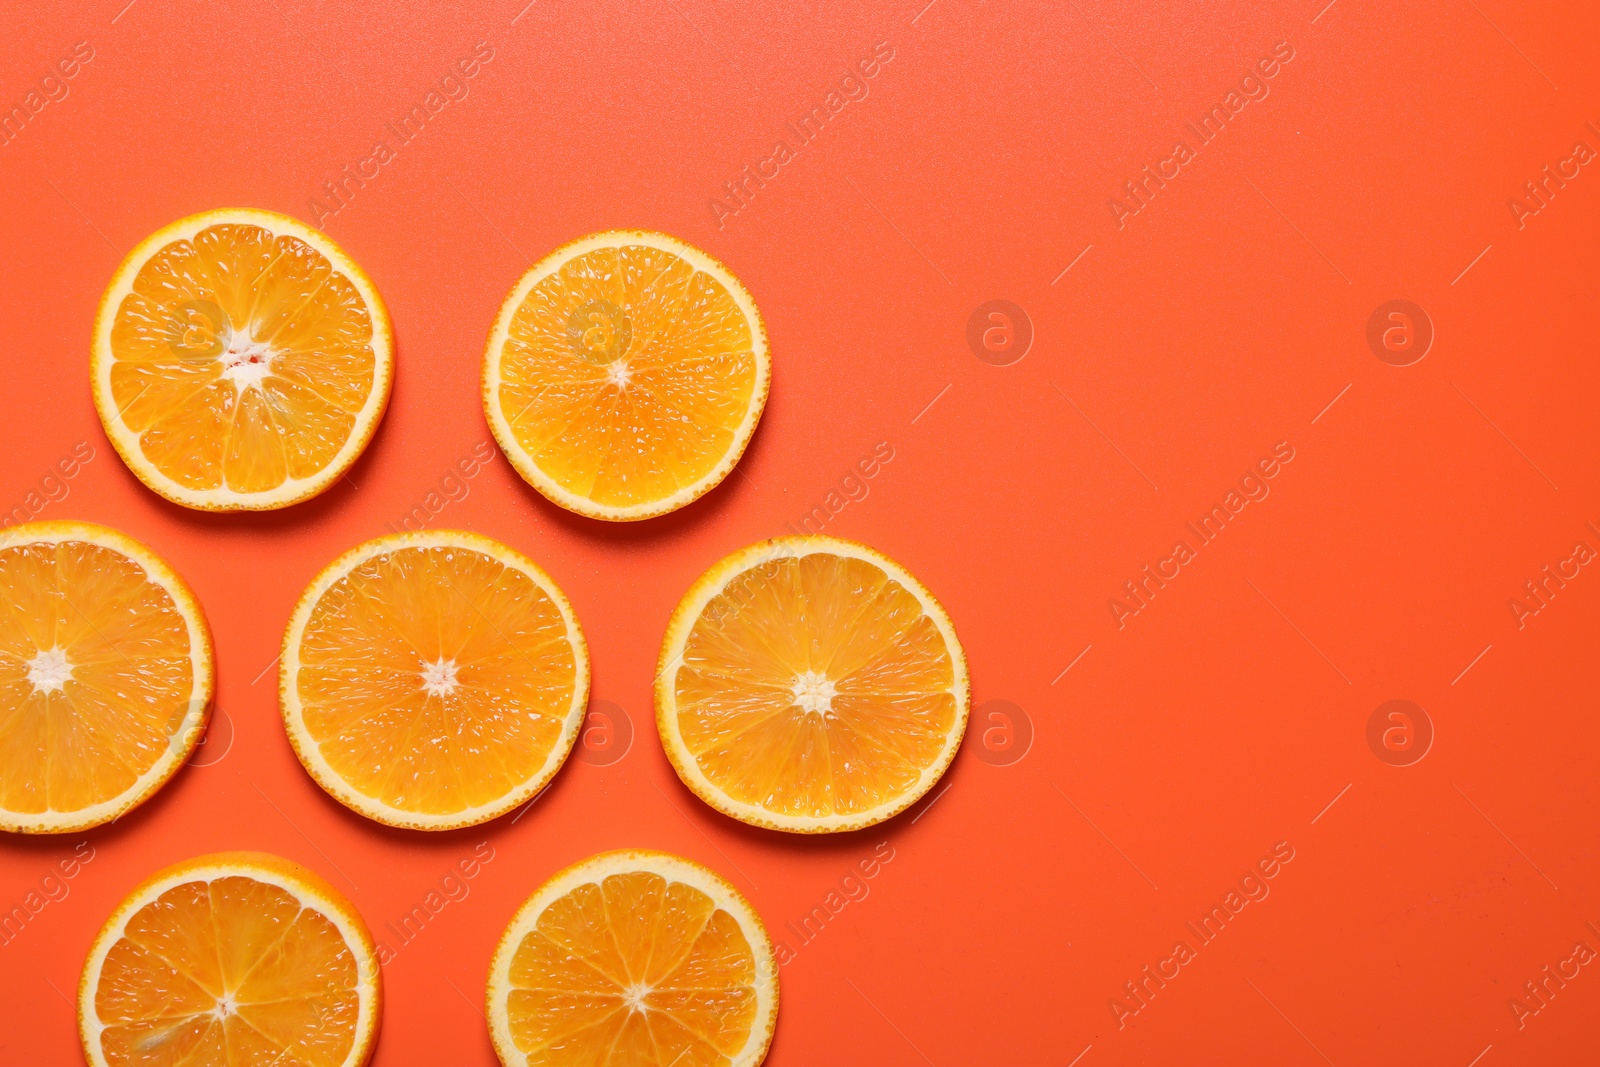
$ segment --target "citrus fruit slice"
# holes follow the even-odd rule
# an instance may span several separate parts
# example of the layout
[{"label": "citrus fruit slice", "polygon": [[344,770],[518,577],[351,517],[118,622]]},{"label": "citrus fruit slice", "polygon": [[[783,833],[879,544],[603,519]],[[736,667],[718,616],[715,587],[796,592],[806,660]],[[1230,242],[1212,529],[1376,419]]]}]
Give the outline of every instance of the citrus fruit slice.
[{"label": "citrus fruit slice", "polygon": [[555,503],[583,515],[607,520],[635,520],[660,515],[692,502],[722,481],[742,455],[765,405],[770,375],[766,333],[753,300],[736,277],[708,254],[667,235],[642,231],[610,231],[579,239],[550,254],[525,274],[504,302],[488,341],[482,380],[489,426],[512,463],[527,481]]},{"label": "citrus fruit slice", "polygon": [[320,494],[342,476],[367,445],[387,404],[393,367],[389,316],[370,279],[331,239],[289,216],[251,209],[221,209],[178,220],[146,239],[123,261],[102,298],[95,326],[91,364],[94,402],[109,438],[132,471],[153,491],[184,506],[209,510],[272,509]]},{"label": "citrus fruit slice", "polygon": [[449,530],[387,535],[360,545],[329,564],[303,593],[287,627],[281,658],[280,703],[290,739],[305,768],[332,796],[359,813],[389,825],[441,831],[486,822],[512,809],[542,789],[569,754],[586,709],[589,675],[586,645],[571,605],[549,576],[527,557],[483,535]]},{"label": "citrus fruit slice", "polygon": [[656,680],[657,724],[668,756],[684,783],[711,806],[746,823],[795,832],[849,831],[883,821],[914,803],[943,774],[959,746],[968,718],[969,690],[965,658],[949,618],[930,592],[897,563],[862,545],[825,536],[779,538],[747,547],[718,562],[691,587],[669,621]]},{"label": "citrus fruit slice", "polygon": [[492,962],[487,990],[487,1017],[495,1050],[506,1067],[753,1067],[764,1059],[774,1032],[778,998],[777,971],[768,935],[748,902],[722,878],[698,864],[661,852],[626,850],[600,854],[555,875],[524,904],[502,936]]},{"label": "citrus fruit slice", "polygon": [[0,829],[33,833],[73,832],[110,821],[148,799],[188,759],[208,723],[215,684],[211,637],[202,609],[186,583],[153,551],[116,530],[84,522],[46,521],[16,525],[0,532]]},{"label": "citrus fruit slice", "polygon": [[230,852],[198,857],[160,871],[136,888],[110,917],[89,951],[78,993],[79,1032],[90,1067],[360,1067],[371,1055],[381,1007],[381,983],[374,943],[361,917],[339,892],[312,871],[268,853]]}]

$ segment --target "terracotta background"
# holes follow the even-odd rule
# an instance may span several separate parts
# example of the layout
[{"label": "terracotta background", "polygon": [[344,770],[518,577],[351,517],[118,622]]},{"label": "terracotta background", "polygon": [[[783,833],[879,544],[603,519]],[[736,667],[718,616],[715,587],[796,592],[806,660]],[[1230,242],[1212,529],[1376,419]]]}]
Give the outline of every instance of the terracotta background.
[{"label": "terracotta background", "polygon": [[[1600,967],[1592,963],[1521,1018],[1509,1002],[1584,943],[1600,951],[1600,794],[1595,773],[1600,573],[1586,565],[1522,624],[1508,602],[1582,543],[1600,551],[1596,343],[1600,165],[1582,165],[1535,215],[1523,185],[1600,140],[1600,9],[1592,4],[1297,2],[798,5],[666,0],[355,6],[288,0],[14,4],[0,19],[0,105],[12,107],[82,40],[94,57],[0,149],[1,507],[19,507],[79,441],[95,453],[39,515],[114,524],[166,554],[197,589],[217,637],[220,711],[201,758],[134,816],[80,838],[0,841],[0,905],[10,909],[85,838],[95,858],[0,951],[0,1062],[77,1063],[73,991],[92,934],[131,886],[157,867],[212,849],[266,848],[312,866],[349,894],[379,938],[484,840],[494,858],[387,966],[379,1066],[493,1063],[479,1004],[492,945],[517,905],[554,870],[602,849],[639,845],[681,852],[728,875],[797,955],[785,968],[773,1064],[1581,1064],[1600,1041]],[[501,299],[531,260],[585,232],[658,227],[706,248],[743,278],[766,316],[776,368],[766,416],[737,475],[682,513],[621,529],[564,514],[522,483],[499,454],[429,524],[475,528],[532,554],[573,600],[592,646],[594,694],[632,720],[632,749],[573,758],[531,810],[472,832],[425,836],[365,822],[325,796],[295,762],[277,713],[273,661],[292,602],[322,564],[418,506],[488,434],[477,398],[481,346]],[[947,788],[878,830],[814,841],[759,832],[716,815],[678,784],[655,737],[648,689],[664,623],[684,588],[722,554],[797,524],[881,441],[894,456],[825,526],[898,557],[945,601],[967,647],[979,713]],[[87,347],[96,301],[123,253],[167,221],[227,204],[316,218],[372,274],[398,330],[397,379],[387,419],[349,479],[314,502],[268,516],[220,517],[184,511],[145,491],[108,448],[88,398]],[[1119,620],[1107,602],[1159,561],[1280,441],[1294,459],[1138,613]],[[709,204],[880,42],[893,58],[735,214]],[[1280,842],[1294,851],[1268,887],[1142,1005],[1125,991]],[[1397,368],[1368,350],[1367,318],[1392,298],[1424,308],[1437,336],[1422,361]],[[968,350],[968,316],[994,298],[1020,305],[1035,333],[1025,359],[998,367]],[[1394,698],[1421,706],[1436,735],[1421,762],[1396,767],[1367,745],[1368,718]],[[494,55],[408,144],[385,131],[481,40]],[[1208,145],[1186,129],[1282,41],[1293,55]],[[808,943],[789,930],[883,841],[894,859]],[[1131,216],[1107,204],[1182,138],[1195,154]],[[383,138],[395,156],[331,215],[309,203]],[[1022,759],[988,701],[1009,701]]]}]

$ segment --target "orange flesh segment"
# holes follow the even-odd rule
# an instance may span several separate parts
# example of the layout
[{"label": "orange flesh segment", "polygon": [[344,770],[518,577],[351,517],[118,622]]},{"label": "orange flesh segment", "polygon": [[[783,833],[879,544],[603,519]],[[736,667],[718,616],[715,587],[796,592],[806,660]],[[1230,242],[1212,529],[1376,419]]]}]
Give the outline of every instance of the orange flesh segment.
[{"label": "orange flesh segment", "polygon": [[330,766],[355,790],[400,810],[438,815],[490,804],[534,776],[544,766],[570,712],[577,664],[561,609],[530,576],[483,553],[455,546],[399,549],[364,561],[325,590],[310,614],[301,641],[297,688],[304,725]]},{"label": "orange flesh segment", "polygon": [[721,1067],[745,1046],[758,1011],[754,954],[736,919],[698,888],[648,872],[630,872],[580,886],[549,905],[515,951],[511,964],[508,1015],[513,1039],[532,1067],[608,1063],[614,1067]]},{"label": "orange flesh segment", "polygon": [[[502,353],[499,402],[518,442],[545,473],[567,491],[603,505],[621,507],[662,499],[708,475],[730,450],[755,390],[758,371],[748,319],[721,282],[668,251],[639,244],[582,253],[532,288],[514,314]],[[629,337],[622,355],[603,360],[623,332]],[[597,301],[606,301],[623,316],[604,310],[583,312]]]},{"label": "orange flesh segment", "polygon": [[[675,682],[679,734],[708,780],[735,800],[786,815],[818,817],[866,812],[904,793],[941,754],[957,715],[953,663],[940,631],[913,594],[869,561],[821,552],[769,561],[738,574],[710,600],[689,633]],[[805,677],[834,687],[826,708],[802,708],[795,686]]]},{"label": "orange flesh segment", "polygon": [[[345,444],[373,386],[375,369],[370,310],[349,278],[335,270],[324,255],[301,240],[251,225],[219,224],[157,250],[140,268],[131,292],[120,303],[112,325],[110,382],[113,402],[151,464],[185,488],[260,493],[321,472]],[[224,371],[235,360],[261,365],[233,379]]]},{"label": "orange flesh segment", "polygon": [[232,1067],[270,1063],[278,1067],[339,1067],[354,1043],[360,1005],[357,962],[336,926],[324,914],[306,907],[279,886],[238,875],[174,886],[127,918],[124,935],[107,952],[95,997],[95,1010],[102,1025],[101,1049],[111,1067]]},{"label": "orange flesh segment", "polygon": [[[149,579],[140,563],[110,548],[86,542],[25,543],[0,550],[0,807],[15,812],[78,811],[121,795],[164,756],[185,725],[195,679],[186,621],[167,591]],[[71,674],[58,686],[52,683],[50,653],[60,653]]]}]

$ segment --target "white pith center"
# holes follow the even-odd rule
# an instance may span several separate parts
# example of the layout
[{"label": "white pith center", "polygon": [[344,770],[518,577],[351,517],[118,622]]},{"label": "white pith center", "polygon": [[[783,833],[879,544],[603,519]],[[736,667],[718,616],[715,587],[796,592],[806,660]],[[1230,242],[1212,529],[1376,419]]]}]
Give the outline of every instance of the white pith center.
[{"label": "white pith center", "polygon": [[230,331],[223,351],[218,357],[224,368],[223,377],[232,381],[240,394],[257,383],[268,375],[274,352],[267,343],[254,341],[247,329]]},{"label": "white pith center", "polygon": [[213,1013],[218,1019],[226,1019],[237,1011],[237,1004],[232,995],[230,994],[218,1000]]},{"label": "white pith center", "polygon": [[641,1012],[647,1012],[649,1008],[644,999],[653,991],[650,987],[641,983],[637,983],[625,989],[623,993],[623,998],[630,1011]]},{"label": "white pith center", "polygon": [[72,677],[72,667],[63,650],[57,647],[41,651],[27,663],[28,670],[27,676],[35,691],[46,693],[63,690],[66,681]]},{"label": "white pith center", "polygon": [[835,683],[819,672],[808,670],[798,676],[793,686],[794,701],[803,711],[817,713],[826,717],[831,713],[832,701],[837,694]]},{"label": "white pith center", "polygon": [[458,688],[457,672],[458,668],[454,660],[446,660],[441,657],[438,661],[424,663],[421,672],[423,688],[432,696],[446,696]]},{"label": "white pith center", "polygon": [[620,389],[626,387],[630,379],[628,367],[624,359],[616,359],[607,366],[608,380]]}]

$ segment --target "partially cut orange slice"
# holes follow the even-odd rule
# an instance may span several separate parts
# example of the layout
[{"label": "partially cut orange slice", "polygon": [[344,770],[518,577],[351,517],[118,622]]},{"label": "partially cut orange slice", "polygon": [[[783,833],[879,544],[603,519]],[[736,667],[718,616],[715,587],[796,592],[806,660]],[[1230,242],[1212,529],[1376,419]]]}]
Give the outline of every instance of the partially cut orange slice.
[{"label": "partially cut orange slice", "polygon": [[505,301],[488,340],[483,375],[484,404],[490,427],[511,462],[529,483],[559,505],[590,517],[612,520],[645,519],[683,507],[723,481],[741,456],[760,417],[768,392],[770,369],[765,331],[753,299],[734,275],[706,253],[668,235],[643,231],[610,231],[579,239],[552,253],[525,274]]},{"label": "partially cut orange slice", "polygon": [[369,442],[387,402],[392,374],[392,340],[388,314],[371,280],[329,237],[288,216],[251,209],[221,209],[181,219],[147,238],[123,261],[101,300],[90,359],[94,401],[109,438],[132,471],[152,490],[182,505],[207,510],[271,509],[303,501],[327,489],[352,465]]},{"label": "partially cut orange slice", "polygon": [[189,757],[207,725],[215,683],[211,637],[203,612],[186,583],[153,551],[116,530],[84,522],[50,521],[17,525],[0,532],[0,830],[42,833],[77,831],[111,821],[153,795]]},{"label": "partially cut orange slice", "polygon": [[374,943],[361,917],[339,892],[312,871],[271,854],[235,852],[198,857],[161,871],[136,888],[111,916],[89,951],[77,997],[80,1036],[90,1067],[359,1067],[370,1058],[381,1008],[381,984]]},{"label": "partially cut orange slice", "polygon": [[778,999],[777,969],[768,935],[748,902],[722,878],[698,864],[666,853],[628,850],[601,854],[556,874],[521,907],[499,942],[487,984],[487,1015],[492,1040],[502,1063],[509,1067],[751,1067],[763,1061],[774,1032]]},{"label": "partially cut orange slice", "polygon": [[786,537],[749,546],[717,563],[690,588],[671,618],[663,644],[656,685],[657,721],[667,754],[684,783],[709,805],[753,825],[798,832],[848,831],[880,822],[903,810],[929,790],[949,765],[962,739],[968,717],[969,689],[965,658],[947,614],[930,592],[901,566],[864,545],[828,537]]},{"label": "partially cut orange slice", "polygon": [[306,769],[330,794],[357,812],[390,825],[434,831],[490,821],[532,797],[550,780],[570,752],[586,709],[589,675],[586,645],[571,605],[552,579],[529,558],[487,537],[461,530],[383,536],[352,549],[325,568],[307,588],[291,617],[282,648],[280,698],[289,738]]}]

